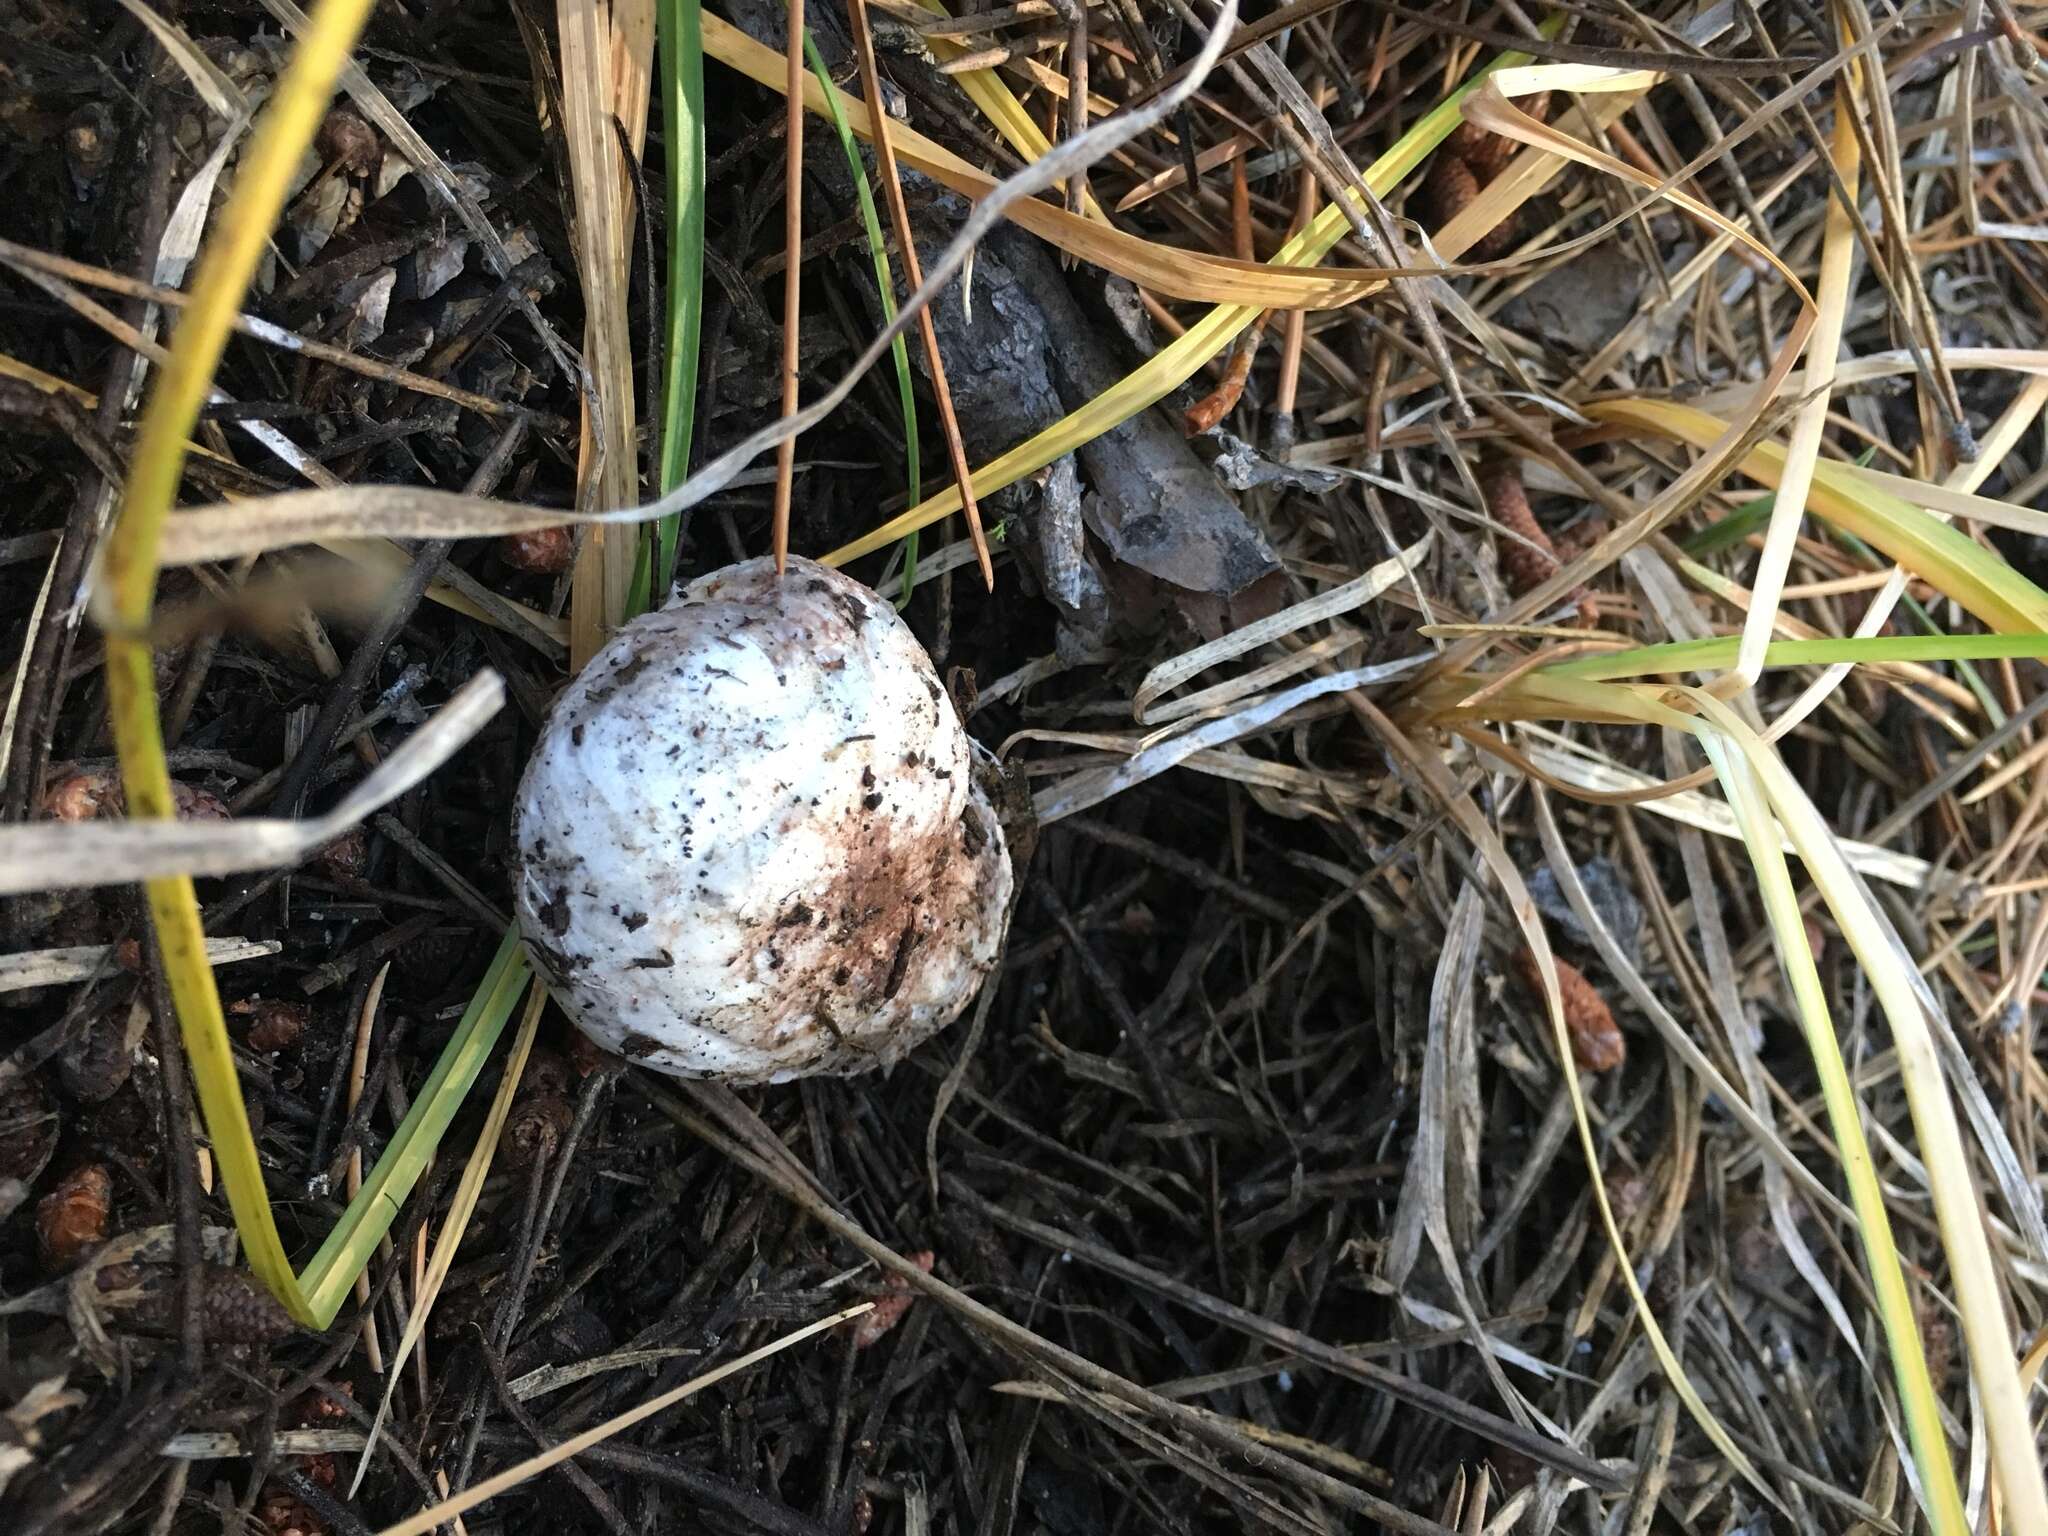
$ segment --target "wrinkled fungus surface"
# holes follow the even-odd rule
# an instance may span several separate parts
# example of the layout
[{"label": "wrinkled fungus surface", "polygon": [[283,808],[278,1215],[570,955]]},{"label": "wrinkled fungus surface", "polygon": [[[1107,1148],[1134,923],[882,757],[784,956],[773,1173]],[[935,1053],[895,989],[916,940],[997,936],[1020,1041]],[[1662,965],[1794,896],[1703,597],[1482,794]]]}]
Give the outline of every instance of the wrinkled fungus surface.
[{"label": "wrinkled fungus surface", "polygon": [[522,782],[517,802],[517,901],[524,938],[554,993],[584,1032],[625,1057],[665,1072],[749,1083],[886,1066],[958,1016],[996,961],[1013,880],[1001,826],[971,773],[968,739],[926,653],[889,605],[838,572],[795,557],[779,581],[769,559],[736,564],[690,584],[668,607],[625,625],[556,702]]}]

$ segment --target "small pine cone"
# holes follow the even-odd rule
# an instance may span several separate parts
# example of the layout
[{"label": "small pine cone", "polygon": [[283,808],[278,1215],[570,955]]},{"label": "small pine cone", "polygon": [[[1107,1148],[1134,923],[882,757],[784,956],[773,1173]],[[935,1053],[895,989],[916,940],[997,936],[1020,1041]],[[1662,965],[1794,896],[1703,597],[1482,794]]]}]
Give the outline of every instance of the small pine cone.
[{"label": "small pine cone", "polygon": [[1499,465],[1481,472],[1479,479],[1489,512],[1497,524],[1511,536],[1497,539],[1500,565],[1511,591],[1518,596],[1540,586],[1560,568],[1554,544],[1535,518],[1517,472],[1511,465]]},{"label": "small pine cone", "polygon": [[1521,219],[1519,210],[1513,210],[1501,219],[1491,230],[1474,242],[1468,253],[1471,259],[1481,262],[1497,260],[1512,250],[1520,234]]},{"label": "small pine cone", "polygon": [[[57,1059],[59,1080],[73,1097],[87,1104],[101,1104],[115,1095],[130,1081],[148,1018],[147,1010],[136,1010],[127,999],[93,1006],[75,1025],[59,1049]],[[126,960],[117,953],[117,963]]]},{"label": "small pine cone", "polygon": [[323,846],[314,856],[314,861],[323,873],[333,878],[346,880],[363,878],[368,862],[368,845],[366,833],[358,825]]},{"label": "small pine cone", "polygon": [[570,1036],[568,1048],[568,1061],[579,1079],[588,1077],[605,1065],[608,1055],[598,1044],[580,1030],[573,1030]]},{"label": "small pine cone", "polygon": [[574,1112],[569,1100],[557,1092],[521,1093],[515,1101],[506,1124],[500,1154],[505,1166],[515,1169],[531,1168],[545,1159],[551,1159],[567,1134]]},{"label": "small pine cone", "polygon": [[1479,184],[1468,163],[1446,147],[1434,156],[1424,187],[1425,196],[1434,213],[1439,228],[1448,223],[1466,208],[1478,194]]},{"label": "small pine cone", "polygon": [[469,930],[436,927],[401,949],[396,958],[396,967],[406,984],[431,994],[439,992],[449,986],[452,977],[459,972],[473,944],[474,934]]},{"label": "small pine cone", "polygon": [[79,771],[67,775],[50,784],[43,794],[42,813],[50,819],[66,822],[88,821],[119,811],[124,803],[119,780],[110,773],[102,771]]},{"label": "small pine cone", "polygon": [[[1577,967],[1559,957],[1555,961],[1565,1021],[1577,1067],[1590,1072],[1603,1072],[1620,1067],[1626,1060],[1626,1042],[1601,994]],[[1533,952],[1524,948],[1517,956],[1517,969],[1524,984],[1537,993],[1542,991],[1541,978]]]},{"label": "small pine cone", "polygon": [[1489,145],[1500,142],[1498,136],[1470,121],[1461,120],[1441,144],[1438,153],[1464,161],[1476,177],[1480,175],[1478,167],[1487,161]]},{"label": "small pine cone", "polygon": [[364,175],[376,169],[382,160],[382,147],[376,132],[362,117],[350,109],[344,107],[331,110],[323,121],[315,139],[316,152],[330,162],[337,162],[352,175]]},{"label": "small pine cone", "polygon": [[567,570],[573,561],[575,544],[573,532],[566,524],[501,536],[498,546],[500,554],[507,564],[520,571],[540,575],[558,575]]},{"label": "small pine cone", "polygon": [[[864,1350],[876,1344],[899,1323],[917,1296],[902,1276],[891,1273],[884,1282],[882,1292],[875,1297],[872,1310],[848,1322],[856,1350]],[[918,1268],[929,1275],[935,1260],[931,1250],[922,1250],[905,1256]]]},{"label": "small pine cone", "polygon": [[266,1055],[286,1049],[297,1042],[303,1034],[311,1018],[310,1005],[279,999],[250,998],[230,1005],[229,1013],[251,1020],[244,1042],[253,1053]]},{"label": "small pine cone", "polygon": [[[43,795],[43,813],[53,820],[76,822],[123,814],[126,808],[124,789],[117,775],[110,770],[82,770],[67,775],[51,784]],[[174,808],[180,820],[221,821],[232,819],[225,803],[208,790],[173,780],[171,786]]]},{"label": "small pine cone", "polygon": [[[294,1406],[291,1413],[291,1422],[300,1427],[318,1427],[330,1425],[348,1419],[349,1409],[322,1390],[309,1388]],[[344,1380],[333,1382],[334,1387],[344,1398],[354,1399],[354,1391],[350,1383]]]},{"label": "small pine cone", "polygon": [[202,1294],[204,1331],[210,1339],[229,1344],[270,1343],[289,1337],[297,1327],[283,1306],[255,1277],[238,1270],[208,1265],[205,1270]]},{"label": "small pine cone", "polygon": [[85,1164],[66,1175],[37,1205],[36,1221],[39,1244],[46,1269],[54,1273],[70,1269],[84,1253],[105,1241],[112,1200],[111,1174],[103,1164]]},{"label": "small pine cone", "polygon": [[171,785],[174,804],[178,819],[196,821],[226,821],[232,819],[232,815],[223,801],[211,791],[175,781]]},{"label": "small pine cone", "polygon": [[[1523,146],[1515,141],[1493,133],[1474,130],[1469,144],[1463,144],[1459,136],[1474,127],[1470,124],[1462,124],[1446,143],[1461,143],[1460,154],[1471,166],[1480,183],[1484,185],[1498,176]],[[1521,99],[1516,104],[1524,113],[1540,122],[1548,118],[1550,99],[1548,92]]]},{"label": "small pine cone", "polygon": [[326,1528],[308,1506],[287,1490],[275,1485],[267,1485],[256,1510],[257,1520],[273,1536],[326,1536]]},{"label": "small pine cone", "polygon": [[541,1093],[567,1096],[577,1080],[569,1061],[559,1053],[544,1046],[535,1046],[529,1054],[520,1083],[520,1096]]},{"label": "small pine cone", "polygon": [[0,1078],[0,1184],[12,1180],[25,1188],[34,1184],[47,1167],[58,1144],[61,1124],[57,1105],[47,1088],[42,1072],[32,1070]]}]

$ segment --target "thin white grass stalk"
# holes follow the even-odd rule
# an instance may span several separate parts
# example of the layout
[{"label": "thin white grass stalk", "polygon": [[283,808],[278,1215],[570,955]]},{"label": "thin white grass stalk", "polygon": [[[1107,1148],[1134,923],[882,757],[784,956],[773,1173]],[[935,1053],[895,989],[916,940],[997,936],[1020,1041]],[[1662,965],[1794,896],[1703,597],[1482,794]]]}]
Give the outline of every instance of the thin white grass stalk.
[{"label": "thin white grass stalk", "polygon": [[1990,1445],[1991,1460],[2005,1507],[2008,1530],[2018,1533],[2048,1532],[2048,1497],[1973,1176],[1935,1046],[1906,963],[1834,843],[1831,832],[1776,753],[1763,746],[1729,709],[1701,690],[1686,689],[1714,725],[1737,743],[1860,964],[1886,1016],[1930,1188]]},{"label": "thin white grass stalk", "polygon": [[[1753,598],[1742,632],[1742,641],[1733,673],[1721,681],[1734,695],[1750,690],[1763,669],[1764,654],[1774,634],[1778,610],[1828,420],[1828,408],[1843,331],[1856,238],[1853,211],[1832,195],[1828,200],[1816,293],[1817,315],[1807,354],[1807,397],[1791,427],[1785,465],[1752,589]],[[1860,177],[1860,149],[1850,121],[1860,67],[1854,65],[1836,87],[1836,118],[1830,154],[1850,202],[1856,199]]]},{"label": "thin white grass stalk", "polygon": [[811,1323],[562,1442],[438,1504],[384,1529],[378,1536],[422,1536],[446,1522],[682,1400],[793,1345],[872,1309],[873,1302],[853,1306]]},{"label": "thin white grass stalk", "polygon": [[1969,1528],[1943,1432],[1939,1403],[1928,1371],[1919,1324],[1891,1230],[1883,1191],[1863,1129],[1862,1114],[1834,1029],[1823,985],[1804,931],[1799,898],[1750,755],[1772,750],[1755,736],[1732,737],[1709,727],[1695,733],[1714,765],[1740,825],[1779,954],[1820,1083],[1845,1181],[1858,1216],[1869,1275],[1892,1359],[1921,1501],[1935,1536],[1966,1536]]}]

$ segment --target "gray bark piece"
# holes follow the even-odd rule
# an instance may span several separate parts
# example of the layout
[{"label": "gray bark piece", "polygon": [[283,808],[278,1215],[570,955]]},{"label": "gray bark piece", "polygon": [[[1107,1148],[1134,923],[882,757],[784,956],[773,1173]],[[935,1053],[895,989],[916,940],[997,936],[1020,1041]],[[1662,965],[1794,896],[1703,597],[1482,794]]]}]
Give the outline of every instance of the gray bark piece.
[{"label": "gray bark piece", "polygon": [[[1076,518],[1071,468],[1047,481],[1025,548],[1075,643],[1092,650],[1102,645],[1109,620],[1106,583],[1088,553],[1082,528],[1094,532],[1117,560],[1183,591],[1225,599],[1279,569],[1275,555],[1165,413],[1151,408],[1078,451],[1087,486]],[[1007,227],[986,241],[967,271],[972,303],[955,284],[933,306],[933,316],[964,443],[977,464],[1015,446],[1105,391],[1127,372],[1129,363],[1112,341],[1117,323],[1084,312],[1045,245],[1021,231]],[[914,215],[920,252],[929,266],[956,230],[964,203],[949,193]],[[784,12],[766,0],[735,0],[728,11],[737,25],[766,45],[782,47]],[[850,185],[828,131],[819,134],[810,173],[850,209]],[[828,65],[846,58],[849,48],[837,15],[824,11],[812,29]],[[907,350],[919,374],[929,372],[914,330]],[[906,169],[905,190],[931,184]],[[898,262],[898,301],[906,295]]]},{"label": "gray bark piece", "polygon": [[[1090,526],[1116,558],[1174,586],[1214,596],[1233,595],[1279,567],[1269,546],[1190,448],[1183,434],[1156,409],[1148,409],[1078,451],[1092,489],[1083,506]],[[1129,368],[1104,337],[1105,325],[1082,311],[1046,250],[1031,237],[1014,231],[1002,235],[1004,257],[1041,310],[1054,345],[1048,352],[1052,378],[1068,411],[1078,409],[1116,383]]]}]

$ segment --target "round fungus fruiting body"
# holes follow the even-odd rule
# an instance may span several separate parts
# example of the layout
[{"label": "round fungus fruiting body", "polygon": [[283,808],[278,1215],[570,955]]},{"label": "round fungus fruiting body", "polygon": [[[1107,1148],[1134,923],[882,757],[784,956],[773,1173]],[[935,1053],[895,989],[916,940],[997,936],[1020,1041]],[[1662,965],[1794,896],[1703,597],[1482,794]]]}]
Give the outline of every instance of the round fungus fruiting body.
[{"label": "round fungus fruiting body", "polygon": [[568,687],[551,712],[521,785],[516,806],[517,902],[524,939],[558,999],[585,1033],[627,1058],[669,1073],[753,1083],[887,1066],[958,1016],[995,963],[1008,915],[1013,877],[1001,825],[971,770],[969,741],[925,651],[889,605],[839,572],[794,557],[780,579],[768,559],[735,564],[690,584],[667,607],[626,624]]}]

